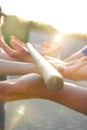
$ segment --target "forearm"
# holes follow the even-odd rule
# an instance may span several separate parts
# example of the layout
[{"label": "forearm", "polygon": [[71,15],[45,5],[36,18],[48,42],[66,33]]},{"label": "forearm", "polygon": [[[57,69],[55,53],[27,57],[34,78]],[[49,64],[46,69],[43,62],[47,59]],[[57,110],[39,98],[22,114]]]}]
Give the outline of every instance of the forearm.
[{"label": "forearm", "polygon": [[73,54],[69,57],[64,60],[68,62],[70,61],[78,59],[84,56],[87,56],[87,46],[84,47],[80,50]]},{"label": "forearm", "polygon": [[58,91],[55,91],[57,92],[51,90],[46,87],[43,80],[40,75],[32,74],[28,75],[26,75],[23,79],[23,77],[18,80],[15,82],[10,83],[10,84],[5,82],[1,82],[0,85],[0,101],[8,101],[24,99],[39,98],[46,99],[59,103],[72,109],[82,113],[85,114],[87,114],[87,88],[82,87],[74,85],[75,84],[65,83],[64,82],[64,87]]},{"label": "forearm", "polygon": [[37,74],[38,70],[35,65],[35,64],[30,63],[18,62],[14,61],[0,60],[0,75],[22,75],[30,73],[32,73],[36,72]]},{"label": "forearm", "polygon": [[80,50],[79,52],[75,52],[77,53],[71,55],[71,56],[66,58],[65,61],[68,62],[78,59],[84,56],[81,52]]},{"label": "forearm", "polygon": [[55,96],[54,94],[55,98],[55,101],[59,103],[72,109],[87,115],[87,88],[78,86],[79,85],[75,85],[70,83],[64,83],[64,86],[62,90],[61,88],[60,92],[59,90]]},{"label": "forearm", "polygon": [[46,57],[51,64],[63,75],[63,77],[73,80],[77,81],[82,80],[87,80],[87,72],[86,74],[87,68],[87,57],[85,56],[79,59],[80,60],[76,60],[66,63],[68,62],[64,62],[59,60],[55,58],[50,57]]}]

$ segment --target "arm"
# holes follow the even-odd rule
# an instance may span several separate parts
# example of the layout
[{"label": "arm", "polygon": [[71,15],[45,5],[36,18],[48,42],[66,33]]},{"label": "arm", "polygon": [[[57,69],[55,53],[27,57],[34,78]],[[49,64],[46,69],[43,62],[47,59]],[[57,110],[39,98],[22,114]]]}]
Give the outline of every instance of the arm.
[{"label": "arm", "polygon": [[[72,77],[76,80],[87,80],[87,72],[86,74],[87,70],[87,64],[86,64],[78,70],[73,72],[73,73],[66,75],[66,78],[68,78],[72,79]],[[87,46],[84,47],[80,50],[69,57],[64,60],[67,62],[69,62],[77,59],[79,61],[80,58],[85,56],[86,58],[87,56]]]},{"label": "arm", "polygon": [[[0,41],[0,46],[6,53],[4,54],[3,52],[2,57],[0,54],[0,58],[2,58],[6,60],[13,60],[27,62],[33,62],[33,60],[29,53],[27,47],[26,49],[26,44],[25,44],[21,41],[18,39],[14,37],[16,36],[11,36],[10,41],[10,43],[11,47],[8,46],[5,42],[1,36]],[[50,44],[44,43],[40,45],[35,45],[35,44],[33,45],[38,52],[42,55],[44,56],[45,55],[50,55],[56,52],[61,48],[61,44],[58,44],[55,48],[55,46],[52,45],[54,44]],[[6,55],[7,52],[7,57]]]},{"label": "arm", "polygon": [[[83,58],[78,61],[74,61],[70,63],[63,64],[61,63],[60,65],[60,61],[58,64],[58,61],[56,65],[55,63],[56,66],[54,66],[63,76],[73,80],[83,80],[85,79],[86,81],[87,77],[87,73],[84,73],[87,71],[85,71],[87,68],[87,58],[83,57],[85,58]],[[0,60],[0,75],[22,75],[30,73],[39,73],[38,69],[36,68],[35,64],[31,63],[23,62],[10,61],[6,60]],[[54,65],[55,64],[50,61],[50,63]],[[52,60],[53,62],[53,59]]]},{"label": "arm", "polygon": [[84,56],[87,56],[87,46],[84,47],[80,50],[73,54],[69,57],[64,60],[67,62],[78,59]]},{"label": "arm", "polygon": [[45,85],[43,81],[43,80],[40,75],[36,74],[30,74],[23,76],[16,80],[11,82],[7,81],[4,81],[0,82],[0,101],[9,101],[25,99],[38,98],[40,98],[50,100],[59,103],[72,109],[87,115],[87,88],[82,87],[69,83],[65,82],[64,85],[64,86],[61,90],[57,91],[56,92],[48,89]]},{"label": "arm", "polygon": [[63,75],[63,77],[73,80],[77,81],[86,80],[87,80],[87,72],[86,74],[87,70],[87,57],[85,57],[85,56],[79,59],[71,61],[72,62],[65,62],[61,61],[58,59],[51,57],[47,57],[49,56],[46,57],[49,62]]},{"label": "arm", "polygon": [[22,75],[30,73],[35,73],[33,72],[38,73],[38,71],[35,65],[36,64],[21,62],[12,61],[4,60],[0,60],[0,75]]},{"label": "arm", "polygon": [[[85,67],[83,72],[84,72],[82,75],[82,67],[86,66],[87,65],[86,61],[87,62],[86,58],[81,59],[80,61],[80,58],[78,63],[78,60],[76,60],[72,62],[73,61],[69,62],[62,62],[62,64],[60,60],[59,62],[58,59],[50,57],[50,60],[48,59],[51,64],[57,69],[58,69],[63,76],[70,79],[74,80],[82,80],[87,79],[86,72],[86,67]],[[9,56],[10,57],[11,57],[20,61],[23,61],[32,62],[32,59],[28,51],[26,50],[27,48],[26,49],[22,42],[17,39],[15,40],[13,37],[11,40],[11,45],[12,45],[14,49],[11,48],[7,46],[5,42],[1,39],[1,43],[0,44],[5,51],[6,51]],[[77,78],[78,76],[78,79]]]},{"label": "arm", "polygon": [[[87,72],[86,74],[87,70],[87,46],[84,47],[80,50],[64,60],[63,64],[63,68],[62,71],[57,60],[56,58],[56,62],[53,60],[51,60],[51,61],[55,68],[56,68],[60,70],[61,70],[61,72],[64,77],[69,79],[78,81],[83,80],[87,80]],[[85,59],[85,63],[84,61]],[[84,63],[81,63],[82,62]]]}]

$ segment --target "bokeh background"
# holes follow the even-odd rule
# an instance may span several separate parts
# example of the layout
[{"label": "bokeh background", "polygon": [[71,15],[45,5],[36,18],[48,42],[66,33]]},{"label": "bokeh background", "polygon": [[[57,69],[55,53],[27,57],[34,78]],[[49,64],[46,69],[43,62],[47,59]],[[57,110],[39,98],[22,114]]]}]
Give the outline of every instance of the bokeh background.
[{"label": "bokeh background", "polygon": [[[1,0],[0,3],[3,12],[7,14],[7,16],[4,21],[4,23],[2,27],[2,32],[4,36],[6,43],[10,46],[9,40],[11,35],[14,35],[25,43],[28,42],[39,44],[46,42],[56,44],[62,43],[62,49],[57,53],[52,56],[57,57],[63,60],[86,45],[87,45],[87,26],[86,28],[87,21],[86,14],[87,10],[86,5],[86,0],[41,0],[21,0],[12,0]],[[3,104],[4,106],[3,110],[5,110],[5,130],[87,130],[87,118],[86,116],[82,114],[72,110],[60,104],[46,100],[38,99],[33,99],[29,100],[26,100],[7,102]],[[86,81],[82,81],[78,82],[66,79],[63,80],[68,81],[77,84],[84,86],[82,87],[87,87],[87,83]],[[19,78],[19,76],[12,76],[6,75],[7,79],[12,78],[10,79]],[[0,115],[0,120],[4,120],[3,119],[4,114],[2,114],[2,118]]]}]

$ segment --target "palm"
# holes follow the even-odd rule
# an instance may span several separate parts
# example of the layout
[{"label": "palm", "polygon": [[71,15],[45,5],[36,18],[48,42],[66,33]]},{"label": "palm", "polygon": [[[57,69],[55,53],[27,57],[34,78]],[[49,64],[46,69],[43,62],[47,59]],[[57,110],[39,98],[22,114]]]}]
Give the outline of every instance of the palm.
[{"label": "palm", "polygon": [[[18,39],[13,36],[11,36],[10,44],[12,48],[9,47],[1,37],[0,41],[0,45],[1,47],[10,57],[20,61],[27,61],[32,62],[32,59],[29,53],[27,47],[26,49],[26,44],[25,44]],[[38,52],[42,55],[49,55],[55,52],[59,49],[60,49],[61,45],[57,45],[59,46],[53,48],[53,46],[51,45],[46,44],[48,43],[44,43],[40,45],[38,45],[34,44],[33,46],[35,47]]]},{"label": "palm", "polygon": [[83,57],[77,60],[72,61],[67,63],[68,62],[64,62],[58,59],[52,57],[46,56],[46,58],[49,62],[50,63],[59,71],[60,71],[61,74],[66,77],[66,76],[70,75],[69,76],[71,75],[71,77],[73,73],[74,74],[80,72],[81,69],[87,65],[87,57]]}]

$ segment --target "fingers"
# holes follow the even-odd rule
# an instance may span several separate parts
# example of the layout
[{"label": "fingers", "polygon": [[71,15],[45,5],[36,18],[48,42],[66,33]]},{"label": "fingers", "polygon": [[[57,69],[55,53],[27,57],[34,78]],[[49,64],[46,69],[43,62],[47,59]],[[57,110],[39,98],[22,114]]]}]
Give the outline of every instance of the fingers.
[{"label": "fingers", "polygon": [[10,38],[10,40],[15,40],[20,44],[25,46],[25,45],[22,41],[18,39],[13,35],[11,35]]},{"label": "fingers", "polygon": [[10,48],[5,42],[2,36],[0,39],[0,46],[6,53],[10,55],[10,54],[14,52],[13,49]]},{"label": "fingers", "polygon": [[[57,52],[61,49],[62,45],[62,44],[57,45],[51,44],[52,45],[48,45],[47,49],[46,47],[47,50],[45,54],[48,55],[49,55],[53,54]],[[55,48],[55,46],[56,46],[56,47]]]},{"label": "fingers", "polygon": [[17,42],[14,36],[11,36],[10,39],[10,44],[14,50],[21,50],[21,47],[19,42]]},{"label": "fingers", "polygon": [[15,37],[15,40],[21,45],[25,46],[25,44],[20,40]]},{"label": "fingers", "polygon": [[10,43],[13,49],[16,50],[21,51],[25,50],[28,51],[26,47],[25,48],[25,44],[16,38],[17,37],[11,36],[10,39]]},{"label": "fingers", "polygon": [[42,48],[49,48],[49,46],[47,42],[43,42],[45,43],[42,43],[41,47],[42,45]]},{"label": "fingers", "polygon": [[71,73],[77,71],[86,65],[87,65],[87,57],[83,57],[78,60],[76,60],[66,64],[64,72],[66,74]]}]

